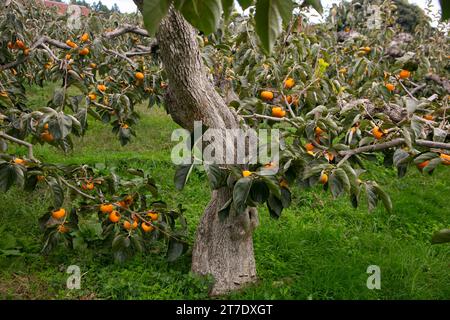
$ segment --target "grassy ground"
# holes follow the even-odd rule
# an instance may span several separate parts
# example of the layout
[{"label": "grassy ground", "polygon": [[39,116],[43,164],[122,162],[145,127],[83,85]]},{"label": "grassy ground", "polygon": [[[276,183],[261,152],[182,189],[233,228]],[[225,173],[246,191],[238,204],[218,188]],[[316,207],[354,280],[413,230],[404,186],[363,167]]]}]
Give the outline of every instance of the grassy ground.
[{"label": "grassy ground", "polygon": [[[395,211],[390,215],[381,207],[369,215],[364,207],[354,210],[346,199],[334,200],[319,188],[295,192],[292,207],[284,212],[279,221],[269,219],[267,210],[260,209],[261,225],[255,233],[254,242],[259,281],[256,285],[224,298],[253,299],[450,299],[450,245],[432,246],[429,241],[433,231],[450,225],[450,213],[447,196],[450,192],[450,171],[440,167],[433,176],[423,176],[413,169],[403,180],[396,180],[394,171],[386,170],[378,173],[376,178],[392,196]],[[208,279],[201,279],[190,274],[190,257],[186,256],[173,264],[168,264],[161,255],[154,254],[136,257],[124,265],[113,264],[110,258],[89,251],[81,253],[60,250],[48,257],[40,256],[41,236],[36,220],[48,207],[46,194],[28,194],[14,189],[0,196],[0,299],[65,299],[70,298],[93,299],[190,299],[207,298]],[[47,161],[74,163],[126,162],[131,167],[138,166],[152,173],[158,183],[163,199],[173,205],[183,203],[188,210],[191,237],[209,196],[208,186],[202,173],[194,172],[184,192],[175,192],[172,180],[174,168],[170,161],[171,131],[177,127],[161,109],[142,109],[142,120],[137,129],[139,136],[128,146],[122,148],[108,126],[94,121],[87,136],[76,141],[73,153],[63,156],[52,147],[44,146],[36,149],[37,156]],[[66,290],[66,270],[69,265],[79,265],[83,274],[81,290]],[[381,290],[370,290],[366,288],[367,275],[366,270],[369,265],[378,265],[381,269]],[[34,88],[34,97],[31,102],[36,106],[47,100],[50,91]]]}]

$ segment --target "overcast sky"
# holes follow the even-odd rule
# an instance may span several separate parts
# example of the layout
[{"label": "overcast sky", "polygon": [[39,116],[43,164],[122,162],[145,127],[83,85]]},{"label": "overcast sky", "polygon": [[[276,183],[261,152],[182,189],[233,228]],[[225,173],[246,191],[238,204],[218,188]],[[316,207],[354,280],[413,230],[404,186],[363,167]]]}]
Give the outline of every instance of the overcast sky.
[{"label": "overcast sky", "polygon": [[[134,4],[133,0],[101,0],[104,4],[110,7],[116,2],[122,12],[132,12],[136,11],[136,7]],[[425,8],[427,3],[430,1],[432,5],[432,9],[435,14],[440,10],[439,0],[409,0],[410,3],[414,3],[419,5],[420,7]],[[323,7],[327,9],[330,8],[333,3],[339,3],[343,0],[322,0]],[[88,3],[96,2],[99,0],[87,0]],[[68,0],[65,1],[68,2]]]}]

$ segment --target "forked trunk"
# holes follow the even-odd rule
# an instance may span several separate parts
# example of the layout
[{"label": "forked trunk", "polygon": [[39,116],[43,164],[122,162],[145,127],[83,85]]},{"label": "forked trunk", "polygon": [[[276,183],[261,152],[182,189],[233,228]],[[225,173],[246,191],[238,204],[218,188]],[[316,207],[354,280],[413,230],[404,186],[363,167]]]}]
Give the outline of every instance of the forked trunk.
[{"label": "forked trunk", "polygon": [[[192,131],[194,127],[194,121],[202,121],[208,128],[217,129],[234,129],[239,128],[239,122],[236,113],[227,106],[224,100],[216,91],[211,81],[207,76],[207,71],[203,63],[197,41],[197,32],[176,10],[171,9],[167,17],[161,22],[157,37],[162,61],[169,80],[169,92],[166,98],[166,104],[171,117],[182,127]],[[256,272],[253,247],[252,233],[258,222],[257,212],[255,208],[248,208],[245,213],[236,217],[232,211],[225,221],[219,221],[218,212],[231,197],[232,191],[228,188],[224,188],[212,192],[211,199],[200,221],[193,250],[192,263],[192,272],[203,275],[212,275],[215,280],[210,295],[220,295],[239,288],[243,285],[256,280]]]}]

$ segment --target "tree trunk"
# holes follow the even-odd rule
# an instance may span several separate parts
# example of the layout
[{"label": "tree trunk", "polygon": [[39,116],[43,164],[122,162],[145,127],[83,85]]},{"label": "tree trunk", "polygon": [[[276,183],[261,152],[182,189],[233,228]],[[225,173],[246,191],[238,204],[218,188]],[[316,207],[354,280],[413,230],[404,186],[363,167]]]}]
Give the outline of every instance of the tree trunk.
[{"label": "tree trunk", "polygon": [[[157,36],[162,61],[169,80],[169,91],[166,98],[167,108],[174,121],[187,130],[192,131],[194,127],[194,121],[202,121],[208,128],[217,129],[234,129],[239,128],[239,122],[237,114],[232,109],[228,108],[224,100],[217,92],[207,76],[207,70],[202,60],[197,40],[197,32],[176,10],[171,9],[167,17],[161,22]],[[256,281],[256,273],[252,234],[254,229],[258,224],[258,218],[256,208],[248,208],[245,213],[237,216],[231,211],[228,218],[223,221],[219,221],[218,212],[231,197],[232,192],[229,188],[225,187],[212,192],[211,199],[199,223],[192,255],[192,272],[203,275],[212,275],[215,280],[210,295],[220,295],[240,288],[245,284]],[[140,0],[134,0],[139,5]]]}]

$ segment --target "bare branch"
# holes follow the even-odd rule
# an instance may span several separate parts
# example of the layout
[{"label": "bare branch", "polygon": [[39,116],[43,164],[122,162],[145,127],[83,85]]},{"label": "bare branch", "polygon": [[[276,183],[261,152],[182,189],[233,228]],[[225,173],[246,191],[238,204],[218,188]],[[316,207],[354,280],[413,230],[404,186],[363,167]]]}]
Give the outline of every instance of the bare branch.
[{"label": "bare branch", "polygon": [[60,60],[47,45],[43,43],[42,45],[41,43],[41,46],[45,51],[49,53],[50,57],[56,61],[60,61]]},{"label": "bare branch", "polygon": [[[405,144],[405,138],[398,138],[384,143],[374,144],[354,149],[341,151],[338,153],[342,156],[344,156],[344,158],[341,162],[356,154],[358,154],[366,152],[370,152],[379,151],[398,146]],[[444,143],[425,140],[419,140],[414,141],[416,145],[429,148],[442,149],[450,150],[450,143]]]},{"label": "bare branch", "polygon": [[147,30],[140,28],[136,26],[128,25],[123,25],[125,26],[116,29],[112,31],[104,33],[104,37],[105,37],[109,39],[117,37],[127,33],[133,33],[144,37],[148,37],[150,36]]},{"label": "bare branch", "polygon": [[[31,45],[29,49],[33,50],[39,47],[43,47],[41,46],[46,43],[53,46],[57,47],[61,49],[69,50],[72,48],[66,44],[50,38],[46,36],[42,36]],[[21,64],[28,60],[30,56],[29,55],[27,56],[23,55],[16,60],[7,64],[3,65],[0,65],[0,71],[2,71],[13,68],[16,66]],[[46,50],[44,47],[43,48]]]},{"label": "bare branch", "polygon": [[418,101],[417,98],[415,98],[413,94],[409,91],[400,79],[397,79],[399,84],[400,84],[405,91],[413,100]]},{"label": "bare branch", "polygon": [[117,52],[113,50],[107,49],[105,47],[104,51],[108,53],[113,54],[125,60],[133,66],[133,68],[137,68],[137,64],[132,60],[124,54]]},{"label": "bare branch", "polygon": [[37,161],[34,157],[33,152],[33,146],[31,143],[18,139],[7,134],[1,131],[0,132],[0,138],[2,138],[6,140],[8,140],[17,144],[25,146],[28,148],[28,157],[30,160]]},{"label": "bare branch", "polygon": [[297,128],[300,128],[299,125],[290,119],[285,117],[281,118],[274,117],[258,114],[254,114],[250,115],[241,115],[242,118],[250,118],[261,119],[265,119],[280,122],[288,122]]},{"label": "bare branch", "polygon": [[405,139],[401,138],[398,138],[384,143],[368,145],[354,149],[341,151],[338,153],[343,156],[349,155],[347,154],[353,155],[366,152],[371,152],[378,151],[394,147],[401,145],[405,143]]},{"label": "bare branch", "polygon": [[446,143],[430,141],[426,140],[416,140],[415,143],[420,146],[431,148],[443,149],[450,150],[450,143]]}]

